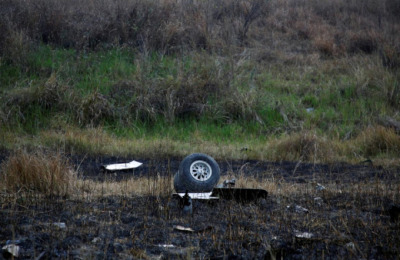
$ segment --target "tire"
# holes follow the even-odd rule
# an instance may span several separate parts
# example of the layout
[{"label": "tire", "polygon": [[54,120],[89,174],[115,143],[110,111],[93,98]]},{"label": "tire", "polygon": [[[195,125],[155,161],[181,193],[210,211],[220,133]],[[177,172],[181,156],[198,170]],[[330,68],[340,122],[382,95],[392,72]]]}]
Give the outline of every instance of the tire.
[{"label": "tire", "polygon": [[179,174],[178,173],[180,172],[176,172],[176,174],[175,174],[173,182],[175,191],[179,193],[181,193],[186,192],[186,188],[182,185],[179,178]]},{"label": "tire", "polygon": [[187,189],[190,192],[210,192],[218,182],[220,177],[220,169],[216,161],[211,157],[205,154],[198,153],[194,153],[184,158],[179,167],[178,173],[174,176],[174,187],[177,192],[186,192]]}]

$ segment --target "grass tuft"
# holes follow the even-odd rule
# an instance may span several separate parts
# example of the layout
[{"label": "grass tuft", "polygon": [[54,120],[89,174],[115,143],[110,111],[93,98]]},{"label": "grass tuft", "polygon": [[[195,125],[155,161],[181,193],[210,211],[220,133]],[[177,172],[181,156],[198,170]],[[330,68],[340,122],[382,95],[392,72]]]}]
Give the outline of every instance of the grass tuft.
[{"label": "grass tuft", "polygon": [[43,152],[30,153],[21,150],[10,156],[1,166],[1,177],[3,185],[7,192],[26,193],[37,192],[46,196],[65,196],[70,195],[73,189],[73,184],[76,179],[76,174],[72,169],[67,159],[60,154],[47,154]]},{"label": "grass tuft", "polygon": [[318,135],[312,131],[305,131],[290,135],[285,138],[276,141],[276,143],[272,145],[274,152],[274,156],[273,156],[275,160],[299,161],[320,162],[322,161],[327,162],[332,161],[335,154],[335,148],[333,145],[333,143]]},{"label": "grass tuft", "polygon": [[400,136],[396,133],[394,129],[381,126],[376,126],[374,127],[370,127],[366,129],[360,134],[356,140],[357,145],[361,151],[364,156],[376,156],[382,154],[388,154],[394,156],[400,156]]}]

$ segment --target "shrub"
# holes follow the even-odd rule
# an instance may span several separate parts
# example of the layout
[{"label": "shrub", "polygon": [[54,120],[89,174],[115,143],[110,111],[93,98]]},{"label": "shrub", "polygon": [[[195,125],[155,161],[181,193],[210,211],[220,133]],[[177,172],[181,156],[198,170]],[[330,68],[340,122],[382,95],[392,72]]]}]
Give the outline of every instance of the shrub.
[{"label": "shrub", "polygon": [[378,49],[379,37],[378,33],[377,33],[373,31],[369,31],[371,32],[361,33],[357,33],[350,36],[348,48],[348,52],[351,53],[364,52],[362,53],[370,54],[374,52]]},{"label": "shrub", "polygon": [[94,126],[98,125],[106,120],[113,119],[114,115],[114,110],[112,105],[109,101],[107,97],[103,95],[96,90],[81,100],[81,104],[76,112],[80,124],[85,125],[89,125]]},{"label": "shrub", "polygon": [[28,58],[30,51],[32,47],[31,39],[29,38],[24,30],[13,30],[9,29],[9,31],[6,31],[2,46],[0,41],[0,56],[3,52],[3,56],[7,62],[16,65],[24,67],[28,65]]},{"label": "shrub", "polygon": [[67,159],[63,157],[60,153],[52,154],[48,154],[41,152],[33,153],[29,153],[25,151],[18,151],[2,163],[1,168],[1,173],[0,177],[6,190],[10,192],[36,192],[48,196],[68,196],[73,189],[73,185],[76,178],[76,174],[72,169]]},{"label": "shrub", "polygon": [[17,88],[10,91],[1,99],[2,103],[0,106],[1,110],[5,111],[3,120],[8,123],[13,123],[18,122],[22,123],[26,121],[34,110],[37,108],[45,110],[57,111],[64,108],[64,97],[68,90],[68,86],[59,83],[54,72],[45,83],[32,86],[28,86],[21,88]]},{"label": "shrub", "polygon": [[329,142],[323,138],[316,135],[316,133],[307,131],[303,131],[303,132],[291,135],[287,137],[282,139],[273,145],[274,146],[272,149],[275,153],[275,160],[295,160],[304,161],[319,162],[323,161],[326,162],[331,161],[335,152],[335,148],[331,142]]}]

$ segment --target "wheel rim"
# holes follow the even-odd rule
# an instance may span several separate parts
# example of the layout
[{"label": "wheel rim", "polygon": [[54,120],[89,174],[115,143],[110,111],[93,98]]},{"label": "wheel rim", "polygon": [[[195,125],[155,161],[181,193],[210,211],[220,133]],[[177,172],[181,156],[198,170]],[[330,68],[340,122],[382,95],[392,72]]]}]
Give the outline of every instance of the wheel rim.
[{"label": "wheel rim", "polygon": [[200,181],[205,181],[209,179],[211,177],[212,173],[212,169],[210,165],[207,162],[200,160],[193,162],[190,167],[190,173],[195,180]]}]

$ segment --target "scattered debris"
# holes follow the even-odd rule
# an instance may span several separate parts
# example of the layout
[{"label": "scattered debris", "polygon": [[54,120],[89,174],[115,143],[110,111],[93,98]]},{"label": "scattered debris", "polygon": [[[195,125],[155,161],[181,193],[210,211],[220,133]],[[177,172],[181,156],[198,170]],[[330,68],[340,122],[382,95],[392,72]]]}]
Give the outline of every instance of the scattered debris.
[{"label": "scattered debris", "polygon": [[309,113],[315,112],[314,111],[315,109],[311,107],[307,108],[306,107],[306,112]]},{"label": "scattered debris", "polygon": [[91,242],[94,244],[99,244],[97,243],[101,242],[102,239],[99,237],[95,237]]},{"label": "scattered debris", "polygon": [[3,253],[3,255],[8,255],[12,257],[19,257],[20,251],[20,247],[18,245],[14,244],[9,244],[2,247]]},{"label": "scattered debris", "polygon": [[296,230],[293,232],[295,233],[295,237],[298,238],[310,239],[314,237],[315,236],[311,233],[307,232],[303,232]]},{"label": "scattered debris", "polygon": [[315,187],[315,188],[317,191],[321,191],[326,190],[326,187],[322,185],[319,183],[317,183]]},{"label": "scattered debris", "polygon": [[183,226],[178,225],[174,225],[176,226],[173,226],[173,229],[177,231],[181,231],[187,233],[191,233],[196,232],[191,228],[187,228]]},{"label": "scattered debris", "polygon": [[323,199],[320,197],[315,197],[314,199],[314,203],[318,206],[322,206],[323,202]]},{"label": "scattered debris", "polygon": [[229,180],[226,180],[222,183],[216,186],[218,188],[230,188],[234,186],[235,186],[236,180],[237,179],[233,179]]},{"label": "scattered debris", "polygon": [[346,244],[345,247],[352,250],[355,250],[355,244],[352,242],[350,242]]},{"label": "scattered debris", "polygon": [[57,222],[53,223],[53,225],[61,229],[65,229],[66,228],[66,224],[63,222]]},{"label": "scattered debris", "polygon": [[143,163],[138,162],[134,160],[128,163],[121,163],[115,164],[103,165],[101,166],[101,170],[106,171],[113,171],[124,170],[128,170],[136,168],[142,165]]},{"label": "scattered debris", "polygon": [[298,205],[290,206],[291,205],[287,206],[288,211],[289,210],[293,210],[297,213],[308,213],[309,211],[309,210],[301,206]]},{"label": "scattered debris", "polygon": [[180,225],[174,225],[173,228],[174,230],[183,232],[188,233],[199,233],[207,231],[209,231],[213,230],[213,227],[211,226],[207,226],[207,227],[194,230],[193,229],[189,227],[185,227]]},{"label": "scattered debris", "polygon": [[[191,193],[189,192],[188,194],[192,200],[218,200],[219,198],[214,196],[210,196],[212,195],[212,192],[200,193]],[[185,195],[185,193],[176,193],[172,194],[173,197],[182,200]]]},{"label": "scattered debris", "polygon": [[175,246],[171,244],[160,244],[157,246],[164,248],[174,248]]}]

